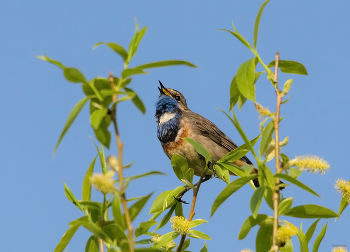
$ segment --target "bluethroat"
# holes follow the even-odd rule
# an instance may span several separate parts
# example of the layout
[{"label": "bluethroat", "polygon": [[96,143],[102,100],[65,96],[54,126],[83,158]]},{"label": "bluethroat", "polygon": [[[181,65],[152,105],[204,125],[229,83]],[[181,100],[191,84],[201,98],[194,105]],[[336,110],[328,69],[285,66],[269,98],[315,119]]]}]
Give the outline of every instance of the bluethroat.
[{"label": "bluethroat", "polygon": [[[206,164],[205,159],[199,155],[192,145],[183,139],[185,137],[190,138],[200,143],[211,155],[214,163],[225,156],[229,152],[239,147],[213,123],[207,119],[198,114],[193,112],[188,108],[185,97],[179,92],[173,89],[164,87],[159,80],[160,86],[160,95],[156,105],[156,112],[155,116],[157,120],[157,136],[160,141],[166,155],[171,159],[174,154],[180,155],[186,159],[190,168],[194,168],[194,174],[200,177]],[[234,164],[240,167],[253,163],[245,156],[239,160],[234,161]],[[256,179],[253,182],[257,188],[260,182]],[[252,173],[257,173],[257,169],[253,168]]]}]

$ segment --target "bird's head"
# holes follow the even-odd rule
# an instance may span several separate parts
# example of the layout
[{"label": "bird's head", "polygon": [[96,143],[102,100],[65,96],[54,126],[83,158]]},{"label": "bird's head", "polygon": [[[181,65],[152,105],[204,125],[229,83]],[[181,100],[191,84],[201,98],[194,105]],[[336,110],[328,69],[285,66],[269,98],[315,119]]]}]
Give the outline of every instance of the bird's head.
[{"label": "bird's head", "polygon": [[160,93],[158,100],[156,104],[156,117],[158,117],[165,113],[172,113],[181,114],[183,110],[189,110],[187,106],[186,100],[182,94],[176,90],[169,88],[165,88],[161,82],[159,81],[160,85],[159,89]]}]

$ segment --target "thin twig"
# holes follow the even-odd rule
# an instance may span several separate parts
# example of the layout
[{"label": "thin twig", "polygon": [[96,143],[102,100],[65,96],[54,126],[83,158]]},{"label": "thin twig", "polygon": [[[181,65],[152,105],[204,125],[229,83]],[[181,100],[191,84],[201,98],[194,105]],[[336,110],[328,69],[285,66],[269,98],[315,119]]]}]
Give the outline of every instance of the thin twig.
[{"label": "thin twig", "polygon": [[[193,218],[195,214],[195,210],[194,212],[197,197],[200,186],[205,176],[204,173],[200,178],[200,179],[197,186],[193,192],[193,198],[191,206],[191,208],[188,220],[189,222],[192,221]],[[187,235],[182,235],[180,243],[178,247],[177,252],[181,252],[186,236]]]},{"label": "thin twig", "polygon": [[[117,144],[118,148],[118,159],[119,165],[118,172],[119,182],[121,194],[121,200],[123,207],[127,226],[128,230],[129,238],[130,252],[134,252],[134,245],[133,232],[134,230],[132,226],[129,211],[128,211],[124,185],[123,171],[122,167],[122,158],[123,144],[121,140],[117,124],[116,113],[116,108],[114,105],[112,111],[111,115],[111,119],[113,123],[115,131]],[[114,73],[110,72],[109,78],[111,85],[112,90],[116,89],[115,88],[113,74]],[[113,95],[113,103],[117,102],[118,97],[117,95]]]},{"label": "thin twig", "polygon": [[[276,101],[277,99],[276,108],[276,115],[274,123],[275,131],[275,158],[276,174],[280,173],[279,149],[279,129],[280,111],[280,107],[282,99],[282,95],[280,93],[278,86],[278,68],[280,56],[279,57],[279,52],[277,51],[275,59],[275,70],[274,77],[275,83]],[[280,180],[277,176],[275,179],[275,189],[273,195],[274,216],[273,229],[273,247],[275,251],[276,252],[278,252],[279,248],[279,247],[276,243],[276,236],[278,225],[278,207],[279,193],[279,189],[278,185],[280,184]]]}]

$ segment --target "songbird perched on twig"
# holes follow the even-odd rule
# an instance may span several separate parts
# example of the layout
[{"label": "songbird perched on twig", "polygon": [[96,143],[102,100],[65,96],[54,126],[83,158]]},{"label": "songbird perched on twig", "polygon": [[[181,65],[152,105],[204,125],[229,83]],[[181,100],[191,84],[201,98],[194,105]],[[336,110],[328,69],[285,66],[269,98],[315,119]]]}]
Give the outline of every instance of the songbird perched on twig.
[{"label": "songbird perched on twig", "polygon": [[[157,136],[160,141],[166,155],[171,159],[174,154],[180,155],[185,158],[188,163],[189,167],[194,169],[194,175],[201,176],[202,172],[206,165],[205,159],[199,154],[190,143],[182,139],[185,137],[190,138],[198,142],[211,154],[213,163],[215,163],[229,152],[239,147],[213,123],[200,115],[193,112],[188,108],[185,97],[179,92],[173,89],[164,87],[160,81],[159,82],[161,87],[159,88],[160,94],[159,98],[156,104],[156,112],[155,116],[157,120]],[[232,162],[239,167],[253,163],[245,156],[238,160]],[[258,179],[253,180],[255,186],[259,187]],[[252,173],[257,173],[257,169],[253,168]]]}]

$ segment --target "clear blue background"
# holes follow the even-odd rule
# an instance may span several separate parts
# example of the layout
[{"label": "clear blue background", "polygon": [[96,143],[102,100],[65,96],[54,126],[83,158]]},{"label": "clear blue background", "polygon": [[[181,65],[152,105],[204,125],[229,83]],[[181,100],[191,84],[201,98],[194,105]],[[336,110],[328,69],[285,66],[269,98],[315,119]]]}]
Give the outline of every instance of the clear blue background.
[{"label": "clear blue background", "polygon": [[[137,91],[147,108],[147,113],[143,116],[130,101],[120,105],[118,117],[122,140],[125,144],[124,155],[125,163],[135,160],[134,166],[125,172],[126,176],[156,170],[167,172],[169,176],[157,176],[132,183],[127,193],[128,197],[142,196],[155,191],[152,201],[161,192],[182,185],[175,176],[156,136],[156,123],[154,117],[154,105],[158,96],[158,79],[167,87],[175,88],[184,94],[191,109],[211,120],[240,146],[243,142],[230,122],[216,107],[228,110],[230,82],[240,64],[254,55],[229,33],[215,30],[222,28],[232,29],[231,23],[233,19],[238,30],[251,42],[256,15],[263,1],[111,1],[32,1],[2,0],[0,11],[0,62],[1,72],[0,113],[1,117],[0,146],[0,162],[2,177],[0,185],[1,217],[0,239],[2,251],[53,251],[72,220],[82,216],[81,212],[68,201],[64,195],[62,179],[78,197],[81,193],[81,183],[86,170],[97,153],[89,136],[94,134],[89,124],[88,106],[83,110],[62,142],[54,159],[52,155],[57,139],[72,108],[83,96],[80,84],[67,83],[60,69],[34,57],[45,54],[69,66],[79,68],[88,79],[98,76],[107,76],[110,70],[119,75],[122,68],[121,58],[106,47],[92,48],[96,42],[116,42],[127,47],[134,31],[134,14],[142,27],[148,25],[148,30],[130,66],[166,59],[184,59],[198,65],[199,69],[180,67],[152,69],[148,75],[134,77],[131,87]],[[303,173],[300,179],[321,195],[321,199],[292,186],[283,191],[286,197],[295,196],[293,206],[309,203],[327,206],[337,212],[341,198],[333,186],[338,177],[349,180],[349,108],[348,97],[350,92],[348,74],[350,53],[349,46],[350,4],[347,0],[329,1],[295,1],[271,1],[267,6],[261,20],[258,43],[258,50],[263,60],[267,63],[274,59],[275,52],[279,49],[282,59],[299,61],[306,66],[309,76],[288,75],[280,74],[280,86],[289,78],[294,78],[288,103],[282,107],[281,115],[286,116],[281,125],[281,138],[289,135],[290,141],[283,151],[290,156],[310,154],[321,156],[330,163],[331,169],[324,175]],[[201,186],[195,217],[210,220],[198,228],[213,238],[208,243],[208,251],[239,251],[245,248],[255,249],[256,227],[241,241],[237,240],[239,230],[245,219],[250,215],[249,202],[252,191],[248,185],[230,197],[210,219],[210,206],[225,184],[218,180],[213,180]],[[327,232],[319,251],[330,251],[333,244],[349,245],[350,212],[346,209],[339,221],[329,220]],[[259,134],[259,119],[252,103],[248,102],[237,115],[248,136],[252,138]],[[263,76],[257,84],[257,101],[274,111],[275,97],[274,90]],[[68,251],[83,251],[90,233],[81,227],[68,246]],[[146,220],[151,206],[150,201],[134,224]],[[190,249],[198,252],[205,242],[201,240],[192,241]],[[113,138],[108,154],[116,154],[116,144]],[[273,214],[264,202],[259,212]],[[312,221],[306,219],[303,223],[305,231]],[[101,194],[94,192],[94,200],[101,200]],[[297,238],[293,237],[294,247],[300,247]],[[301,219],[290,219],[298,227]],[[170,230],[169,225],[159,232],[165,233]],[[192,194],[187,194],[184,199],[190,202]],[[189,213],[189,206],[185,206],[185,215]],[[325,224],[328,220],[321,220],[319,224]]]}]

